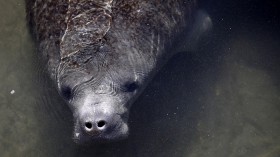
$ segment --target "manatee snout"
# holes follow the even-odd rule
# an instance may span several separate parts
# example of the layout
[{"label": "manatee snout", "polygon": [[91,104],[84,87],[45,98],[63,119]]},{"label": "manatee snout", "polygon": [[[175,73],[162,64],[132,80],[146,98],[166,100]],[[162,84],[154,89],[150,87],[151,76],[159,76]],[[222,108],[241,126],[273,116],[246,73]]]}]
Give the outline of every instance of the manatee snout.
[{"label": "manatee snout", "polygon": [[74,118],[75,122],[74,139],[78,144],[85,144],[93,142],[91,141],[99,142],[114,141],[123,139],[128,136],[128,127],[127,123],[128,117],[128,113],[126,107],[116,100],[111,98],[108,96],[98,96],[101,98],[97,98],[93,96],[89,96],[82,101],[79,101],[84,103],[79,107],[74,109]]},{"label": "manatee snout", "polygon": [[[127,71],[127,66],[117,67],[113,65],[105,70],[99,70],[98,73],[90,74],[85,73],[81,68],[66,70],[67,65],[61,65],[63,68],[57,78],[58,80],[58,91],[73,112],[74,120],[74,130],[73,137],[76,143],[81,144],[106,142],[122,140],[128,136],[128,124],[127,124],[129,113],[129,109],[135,99],[143,88],[142,88],[145,81],[143,73],[141,73],[142,75]],[[89,64],[93,64],[91,61]]]}]

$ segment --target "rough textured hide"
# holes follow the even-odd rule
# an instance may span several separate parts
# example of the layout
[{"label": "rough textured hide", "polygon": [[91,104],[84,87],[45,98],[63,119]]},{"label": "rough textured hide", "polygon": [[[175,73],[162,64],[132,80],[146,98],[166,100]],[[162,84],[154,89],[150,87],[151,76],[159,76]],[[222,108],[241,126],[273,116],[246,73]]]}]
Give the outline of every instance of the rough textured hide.
[{"label": "rough textured hide", "polygon": [[[191,12],[195,3],[194,1],[176,0],[178,1],[170,0],[166,1],[154,0],[117,0],[113,1],[79,0],[44,0],[31,1],[27,0],[27,7],[30,22],[33,27],[34,33],[39,44],[40,50],[48,59],[50,71],[54,75],[61,60],[75,54],[80,55],[83,49],[90,49],[97,53],[99,48],[103,43],[112,45],[125,44],[125,41],[134,42],[125,46],[130,46],[143,53],[150,53],[147,55],[156,55],[163,52],[164,47],[170,46],[175,37],[185,29],[189,24],[191,16]],[[113,48],[111,53],[116,54],[123,53]],[[75,59],[71,61],[75,65]]]}]

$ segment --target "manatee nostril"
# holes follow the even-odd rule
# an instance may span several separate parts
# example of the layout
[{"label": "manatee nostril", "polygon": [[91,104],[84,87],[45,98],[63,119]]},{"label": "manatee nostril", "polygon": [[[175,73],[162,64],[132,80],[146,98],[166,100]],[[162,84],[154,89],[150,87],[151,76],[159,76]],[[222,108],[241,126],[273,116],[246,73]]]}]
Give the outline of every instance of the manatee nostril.
[{"label": "manatee nostril", "polygon": [[100,120],[102,121],[97,122],[97,126],[100,128],[105,126],[106,122],[104,120]]},{"label": "manatee nostril", "polygon": [[86,121],[85,126],[87,129],[91,129],[92,127],[92,123],[88,122],[87,123]]}]

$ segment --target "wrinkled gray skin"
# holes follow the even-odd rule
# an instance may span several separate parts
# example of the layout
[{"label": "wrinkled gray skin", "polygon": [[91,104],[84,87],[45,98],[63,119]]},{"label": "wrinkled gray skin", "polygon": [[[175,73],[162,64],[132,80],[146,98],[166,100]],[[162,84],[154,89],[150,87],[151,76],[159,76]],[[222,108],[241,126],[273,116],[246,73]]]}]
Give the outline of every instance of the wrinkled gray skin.
[{"label": "wrinkled gray skin", "polygon": [[193,46],[204,31],[207,30],[211,22],[209,18],[203,13],[199,13],[195,17],[195,1],[189,0],[167,0],[163,1],[159,0],[26,0],[27,16],[40,52],[46,62],[47,68],[51,78],[57,85],[58,91],[68,104],[73,112],[75,124],[74,125],[74,140],[78,143],[87,143],[120,140],[128,136],[128,122],[129,109],[134,100],[144,88],[155,73],[171,55],[179,51],[188,51]]}]

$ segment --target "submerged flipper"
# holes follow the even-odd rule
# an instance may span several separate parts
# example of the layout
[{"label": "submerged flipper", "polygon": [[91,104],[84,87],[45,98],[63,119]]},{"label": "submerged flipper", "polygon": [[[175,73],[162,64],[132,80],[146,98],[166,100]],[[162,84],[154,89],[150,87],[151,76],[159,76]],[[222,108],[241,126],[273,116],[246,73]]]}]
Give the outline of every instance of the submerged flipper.
[{"label": "submerged flipper", "polygon": [[199,10],[195,13],[194,22],[192,26],[191,26],[189,31],[186,37],[184,38],[183,43],[180,44],[177,50],[177,52],[190,51],[194,51],[197,49],[200,39],[211,30],[212,26],[212,21],[208,14],[205,12],[201,10]]}]

